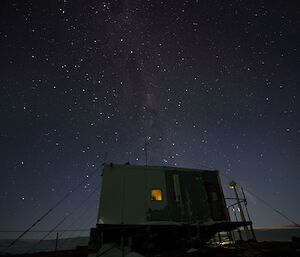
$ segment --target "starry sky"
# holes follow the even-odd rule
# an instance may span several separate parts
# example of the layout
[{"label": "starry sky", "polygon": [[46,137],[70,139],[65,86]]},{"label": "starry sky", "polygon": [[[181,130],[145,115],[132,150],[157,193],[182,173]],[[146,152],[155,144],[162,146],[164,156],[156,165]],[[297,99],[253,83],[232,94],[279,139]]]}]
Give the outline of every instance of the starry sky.
[{"label": "starry sky", "polygon": [[[109,0],[105,1],[53,0],[36,1],[30,0],[5,0],[1,2],[0,19],[0,124],[1,179],[0,184],[0,230],[24,230],[81,181],[96,170],[96,174],[91,177],[44,221],[37,228],[50,229],[63,217],[69,214],[85,198],[90,197],[71,220],[82,217],[76,228],[89,228],[95,224],[100,186],[100,171],[102,162],[145,164],[145,141],[148,145],[148,164],[196,168],[211,167],[232,178],[298,223],[300,215],[298,200],[300,193],[300,128],[299,107],[300,35],[299,2],[278,0],[274,1],[160,0]],[[250,213],[256,226],[270,226],[288,223],[247,193]],[[231,194],[227,189],[228,180],[222,177],[225,193]]]}]

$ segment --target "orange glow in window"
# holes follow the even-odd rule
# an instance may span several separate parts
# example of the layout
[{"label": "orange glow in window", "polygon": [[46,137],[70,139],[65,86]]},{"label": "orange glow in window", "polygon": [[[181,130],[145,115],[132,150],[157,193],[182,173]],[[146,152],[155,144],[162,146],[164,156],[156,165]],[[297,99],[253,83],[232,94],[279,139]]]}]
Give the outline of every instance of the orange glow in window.
[{"label": "orange glow in window", "polygon": [[151,200],[158,201],[162,201],[162,190],[158,189],[152,189],[151,192]]}]

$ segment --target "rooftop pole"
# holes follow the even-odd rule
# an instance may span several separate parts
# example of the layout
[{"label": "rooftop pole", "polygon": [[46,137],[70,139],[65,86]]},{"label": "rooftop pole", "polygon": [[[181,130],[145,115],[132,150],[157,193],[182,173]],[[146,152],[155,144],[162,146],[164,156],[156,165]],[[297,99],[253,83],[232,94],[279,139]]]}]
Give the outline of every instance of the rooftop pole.
[{"label": "rooftop pole", "polygon": [[148,165],[148,147],[149,143],[145,140],[145,144],[144,148],[145,152],[145,163],[147,167]]}]

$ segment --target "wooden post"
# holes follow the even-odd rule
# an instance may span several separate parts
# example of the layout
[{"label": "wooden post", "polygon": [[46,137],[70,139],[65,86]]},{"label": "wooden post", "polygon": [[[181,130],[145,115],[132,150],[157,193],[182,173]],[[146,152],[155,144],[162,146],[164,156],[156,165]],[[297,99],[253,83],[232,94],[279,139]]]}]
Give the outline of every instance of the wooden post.
[{"label": "wooden post", "polygon": [[58,231],[56,234],[55,248],[55,253],[57,251],[58,247]]}]

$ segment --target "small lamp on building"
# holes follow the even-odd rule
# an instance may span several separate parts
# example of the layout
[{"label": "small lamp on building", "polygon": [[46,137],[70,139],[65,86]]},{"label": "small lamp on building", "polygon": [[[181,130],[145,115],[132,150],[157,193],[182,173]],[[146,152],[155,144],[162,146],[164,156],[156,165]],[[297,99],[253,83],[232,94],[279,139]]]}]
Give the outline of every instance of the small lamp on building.
[{"label": "small lamp on building", "polygon": [[229,188],[231,189],[235,189],[236,185],[236,182],[235,181],[231,181],[229,184]]}]

